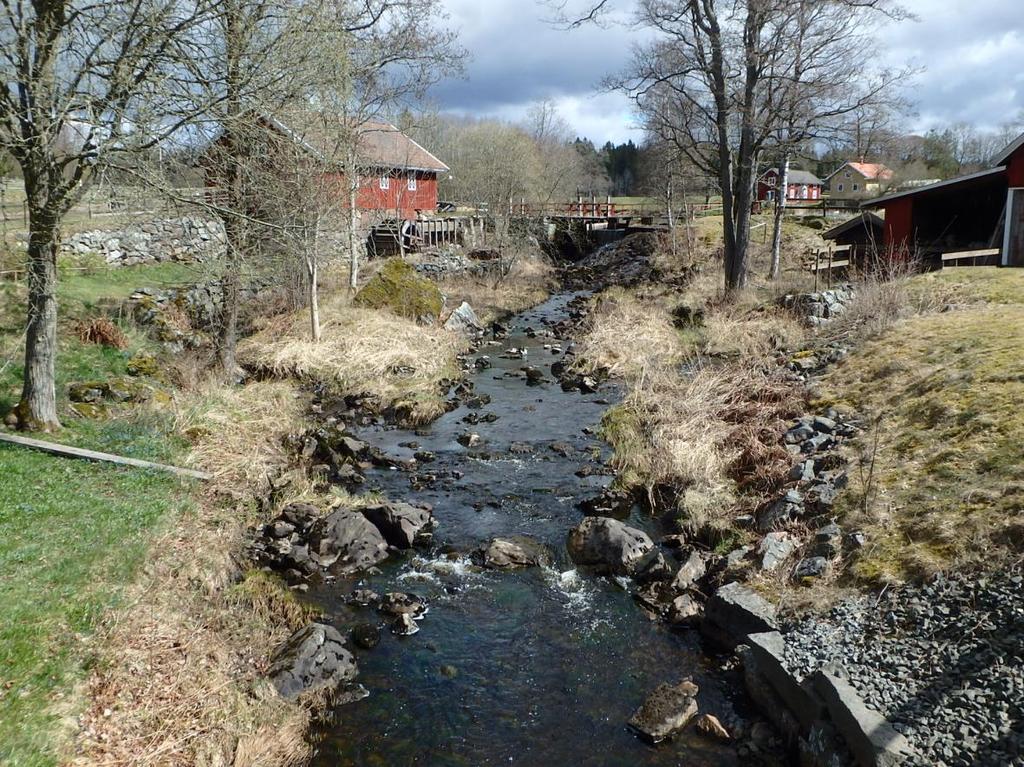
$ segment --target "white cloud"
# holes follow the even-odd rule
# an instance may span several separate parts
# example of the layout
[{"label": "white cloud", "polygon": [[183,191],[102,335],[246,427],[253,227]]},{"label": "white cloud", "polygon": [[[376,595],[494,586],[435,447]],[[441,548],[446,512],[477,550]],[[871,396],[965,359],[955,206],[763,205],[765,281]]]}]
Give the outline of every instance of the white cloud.
[{"label": "white cloud", "polygon": [[[535,0],[444,0],[452,25],[460,31],[461,43],[471,54],[466,63],[467,79],[447,81],[434,94],[441,108],[464,114],[521,120],[530,104],[542,98],[553,98],[576,133],[599,143],[640,138],[626,97],[599,92],[601,78],[620,70],[628,61],[631,47],[641,34],[622,25],[590,26],[567,32],[548,23],[550,8]],[[1024,113],[1024,0],[902,0],[921,21],[886,25],[878,31],[876,55],[897,69],[911,63],[925,68],[908,89],[908,95],[917,102],[918,118],[908,120],[910,129],[923,130],[965,120],[987,129]],[[624,12],[631,0],[622,0],[619,6]]]}]

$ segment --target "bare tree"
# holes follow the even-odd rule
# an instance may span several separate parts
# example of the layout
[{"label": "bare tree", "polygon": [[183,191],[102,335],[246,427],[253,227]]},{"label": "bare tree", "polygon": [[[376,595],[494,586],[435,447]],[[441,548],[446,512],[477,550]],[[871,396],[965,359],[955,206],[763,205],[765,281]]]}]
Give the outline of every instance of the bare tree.
[{"label": "bare tree", "polygon": [[203,93],[221,94],[222,108],[209,117],[216,139],[210,161],[219,191],[216,209],[224,220],[228,252],[223,267],[223,297],[218,343],[221,368],[230,377],[236,373],[235,351],[240,287],[246,256],[257,252],[274,225],[266,205],[259,203],[260,190],[248,182],[266,181],[266,173],[247,179],[247,168],[260,166],[252,148],[261,146],[260,133],[268,125],[265,119],[281,113],[328,116],[347,138],[339,147],[348,193],[330,197],[340,208],[348,210],[351,285],[355,286],[359,266],[357,197],[360,184],[359,132],[373,116],[406,98],[413,98],[450,69],[457,58],[453,34],[437,23],[443,14],[438,0],[225,0],[221,5],[217,24],[207,27],[207,44],[213,54],[197,62],[191,74]]},{"label": "bare tree", "polygon": [[57,262],[62,222],[100,168],[117,159],[153,147],[191,117],[187,109],[180,111],[185,95],[180,76],[182,62],[199,54],[188,42],[189,33],[209,19],[212,4],[174,0],[127,0],[123,2],[77,2],[61,0],[13,0],[0,4],[0,67],[5,85],[0,96],[0,142],[18,164],[24,178],[29,218],[29,289],[23,392],[15,411],[20,428],[48,430],[60,427],[56,406],[55,369],[57,346]]},{"label": "bare tree", "polygon": [[776,279],[780,274],[782,227],[786,207],[790,161],[801,146],[830,139],[844,132],[851,114],[859,117],[889,114],[894,106],[901,103],[900,89],[909,79],[911,72],[890,67],[873,70],[864,60],[863,52],[872,45],[874,28],[866,18],[863,5],[842,0],[793,0],[782,13],[779,26],[780,41],[787,55],[774,59],[768,80],[767,97],[779,105],[778,125],[768,140],[779,159],[778,186],[775,202],[771,259],[769,278]]},{"label": "bare tree", "polygon": [[[781,97],[795,77],[791,45],[796,3],[785,0],[638,0],[637,24],[654,34],[652,42],[638,48],[629,71],[610,82],[635,100],[649,133],[672,144],[698,168],[718,179],[724,210],[723,230],[725,285],[729,292],[745,287],[749,271],[750,220],[758,162],[764,149],[774,141],[785,122],[787,99]],[[874,13],[899,13],[887,0],[820,0],[821,5],[841,7],[865,19]],[[577,13],[576,20],[590,18],[595,10],[607,11],[608,3],[599,3]],[[819,55],[828,56],[832,50],[827,44],[819,49]]]}]

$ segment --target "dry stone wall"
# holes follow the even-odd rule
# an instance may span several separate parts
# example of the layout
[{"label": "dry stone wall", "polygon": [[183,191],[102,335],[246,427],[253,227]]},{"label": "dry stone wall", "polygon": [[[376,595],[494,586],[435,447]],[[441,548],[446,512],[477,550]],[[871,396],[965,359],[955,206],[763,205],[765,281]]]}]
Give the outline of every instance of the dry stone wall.
[{"label": "dry stone wall", "polygon": [[62,254],[82,256],[97,254],[109,265],[120,266],[169,261],[204,261],[219,258],[225,251],[225,236],[222,223],[218,220],[195,217],[181,217],[150,220],[131,224],[117,230],[93,230],[69,235],[62,244]]}]

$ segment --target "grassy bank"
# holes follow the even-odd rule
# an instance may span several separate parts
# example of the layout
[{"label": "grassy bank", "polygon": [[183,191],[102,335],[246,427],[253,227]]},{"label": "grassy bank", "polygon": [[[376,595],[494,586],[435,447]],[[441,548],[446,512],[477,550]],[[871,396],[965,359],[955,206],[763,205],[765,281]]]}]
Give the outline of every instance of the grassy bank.
[{"label": "grassy bank", "polygon": [[[856,299],[842,318],[814,332],[777,306],[779,295],[811,287],[798,268],[799,230],[781,282],[772,284],[756,276],[751,287],[727,301],[721,296],[719,263],[710,258],[682,283],[608,290],[595,301],[592,322],[579,342],[579,365],[586,371],[603,370],[625,383],[627,396],[604,419],[604,433],[613,446],[619,484],[644,491],[660,512],[675,511],[677,527],[732,546],[759,543],[759,536],[732,526],[737,515],[753,513],[787,486],[792,460],[781,440],[791,417],[835,407],[864,423],[864,431],[846,446],[850,483],[839,495],[834,514],[844,531],[863,531],[867,545],[839,567],[835,576],[801,591],[803,602],[827,603],[836,586],[862,587],[920,579],[946,569],[992,569],[1019,555],[1024,546],[1024,420],[1019,413],[1024,397],[1024,272],[968,267],[924,275],[892,274],[890,279],[858,279]],[[848,356],[805,387],[786,375],[782,364],[833,344],[849,350]],[[758,275],[767,253],[756,250],[754,274]],[[779,579],[768,590],[789,589]]]},{"label": "grassy bank", "polygon": [[845,525],[864,529],[870,543],[852,565],[853,576],[868,583],[891,582],[922,577],[950,567],[992,567],[1024,548],[1024,421],[1019,408],[1024,399],[1024,274],[1018,270],[951,269],[911,279],[905,289],[908,295],[940,295],[954,308],[901,319],[860,346],[823,381],[823,399],[862,415],[868,426],[850,456],[855,465],[851,490],[841,497],[840,512]]},{"label": "grassy bank", "polygon": [[0,762],[12,765],[48,765],[57,763],[63,733],[70,730],[61,716],[76,714],[79,707],[69,691],[83,680],[96,656],[95,635],[109,609],[119,605],[123,586],[131,582],[147,552],[150,536],[172,512],[178,513],[189,505],[188,490],[169,476],[59,459],[21,449],[0,447],[4,491],[0,497],[0,599],[4,605],[0,639]]},{"label": "grassy bank", "polygon": [[807,335],[795,318],[773,306],[773,297],[794,286],[794,279],[776,285],[755,279],[750,289],[733,301],[722,300],[720,265],[708,251],[698,251],[698,260],[693,264],[675,263],[665,253],[657,257],[665,278],[658,284],[608,290],[595,300],[591,324],[579,341],[578,364],[584,372],[603,371],[625,383],[624,402],[608,411],[603,423],[604,434],[613,447],[619,485],[643,492],[661,512],[672,511],[679,529],[700,533],[709,540],[732,539],[732,517],[751,509],[781,481],[789,467],[787,455],[777,439],[784,422],[802,407],[802,392],[778,374],[775,358],[801,346]]}]

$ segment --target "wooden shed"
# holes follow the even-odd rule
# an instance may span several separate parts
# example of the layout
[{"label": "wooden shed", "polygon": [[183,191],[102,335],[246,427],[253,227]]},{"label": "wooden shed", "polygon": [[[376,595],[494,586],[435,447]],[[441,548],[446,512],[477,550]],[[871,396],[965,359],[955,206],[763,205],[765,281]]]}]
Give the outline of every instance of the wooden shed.
[{"label": "wooden shed", "polygon": [[834,242],[838,246],[850,246],[849,259],[851,264],[858,268],[863,267],[866,262],[881,249],[884,238],[884,220],[876,213],[869,211],[864,211],[856,216],[828,230],[821,235],[823,239]]},{"label": "wooden shed", "polygon": [[[884,209],[884,246],[888,252],[914,254],[935,265],[951,259],[960,263],[966,257],[977,263],[996,263],[1006,266],[1024,267],[1024,134],[995,157],[993,168],[907,191],[884,196],[861,204],[864,209]],[[965,254],[958,259],[955,254]]]}]

